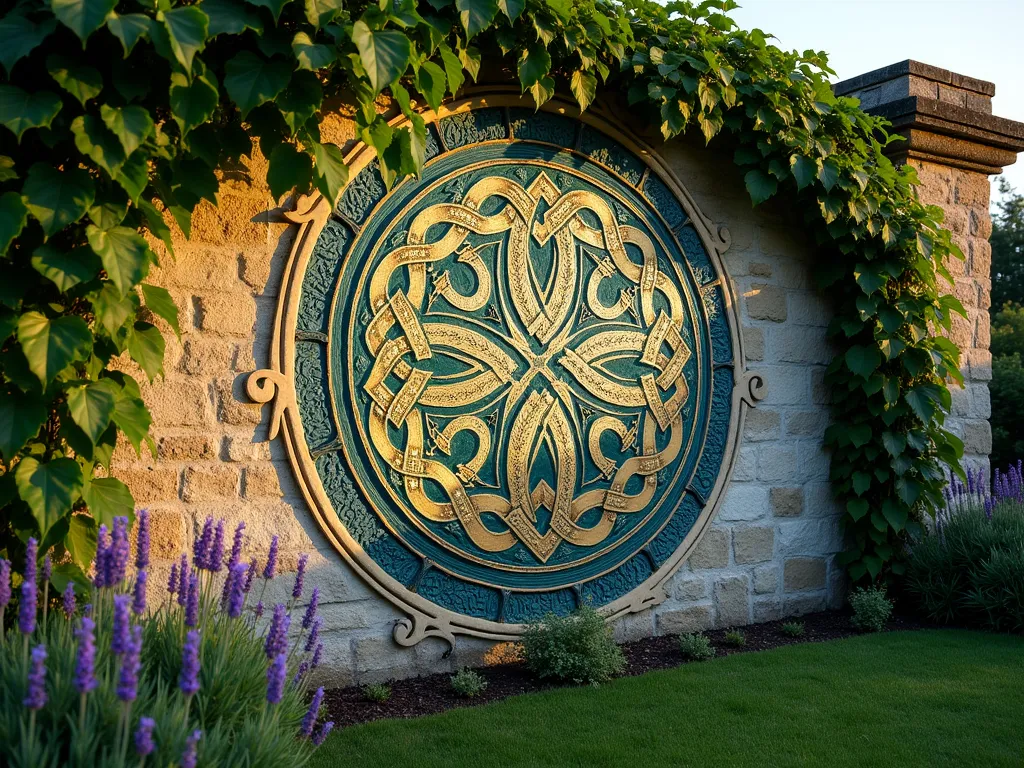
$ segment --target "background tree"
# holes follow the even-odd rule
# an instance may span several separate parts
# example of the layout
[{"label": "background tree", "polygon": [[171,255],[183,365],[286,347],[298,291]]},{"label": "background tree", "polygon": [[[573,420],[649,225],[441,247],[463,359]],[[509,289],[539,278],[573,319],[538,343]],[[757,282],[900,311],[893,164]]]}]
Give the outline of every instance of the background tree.
[{"label": "background tree", "polygon": [[1003,198],[997,205],[997,212],[993,219],[992,246],[992,306],[991,310],[993,373],[991,385],[993,440],[993,466],[1004,466],[1024,456],[1024,410],[1020,407],[1024,396],[1024,308],[1021,304],[1024,300],[1024,196],[1018,193],[1001,177],[998,185]]}]

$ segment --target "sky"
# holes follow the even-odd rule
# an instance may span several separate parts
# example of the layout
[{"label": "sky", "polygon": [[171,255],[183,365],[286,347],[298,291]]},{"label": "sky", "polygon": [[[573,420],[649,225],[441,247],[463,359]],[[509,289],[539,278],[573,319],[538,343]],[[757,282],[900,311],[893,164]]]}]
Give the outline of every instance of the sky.
[{"label": "sky", "polygon": [[[825,51],[840,81],[908,58],[997,84],[992,113],[998,116],[1024,122],[1024,0],[738,0],[742,6],[729,14],[743,29],[758,28],[777,37],[776,44],[785,49]],[[1006,167],[1003,175],[1020,191],[1024,191],[1024,154],[1015,165]]]}]

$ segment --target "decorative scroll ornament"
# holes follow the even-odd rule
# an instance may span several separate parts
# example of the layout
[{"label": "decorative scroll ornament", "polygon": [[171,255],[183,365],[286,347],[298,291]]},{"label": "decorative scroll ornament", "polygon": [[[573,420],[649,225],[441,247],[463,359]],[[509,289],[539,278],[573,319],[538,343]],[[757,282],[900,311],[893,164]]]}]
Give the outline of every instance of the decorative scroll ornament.
[{"label": "decorative scroll ornament", "polygon": [[252,373],[246,390],[256,402],[272,402],[271,436],[281,427],[301,486],[331,541],[364,578],[409,616],[396,625],[395,641],[407,646],[431,635],[453,641],[458,632],[491,638],[513,637],[527,621],[589,602],[614,617],[664,600],[662,585],[683,560],[709,520],[731,467],[743,408],[764,395],[760,378],[744,371],[730,293],[719,258],[729,235],[717,235],[683,190],[648,151],[627,149],[625,138],[600,120],[521,108],[514,97],[475,99],[444,111],[430,123],[425,174],[386,193],[371,152],[356,153],[352,180],[333,209],[322,197],[303,198],[290,218],[300,224],[278,312],[271,369]]}]

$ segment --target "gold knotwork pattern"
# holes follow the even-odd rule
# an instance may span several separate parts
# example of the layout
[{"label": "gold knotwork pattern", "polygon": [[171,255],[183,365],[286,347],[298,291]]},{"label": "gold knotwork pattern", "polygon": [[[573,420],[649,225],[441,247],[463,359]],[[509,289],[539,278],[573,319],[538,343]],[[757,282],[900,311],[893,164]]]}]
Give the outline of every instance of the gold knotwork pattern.
[{"label": "gold knotwork pattern", "polygon": [[544,169],[515,180],[500,174],[478,176],[466,191],[418,209],[397,243],[379,249],[362,282],[370,309],[360,327],[368,358],[362,368],[353,359],[354,387],[366,395],[365,437],[392,494],[404,496],[406,513],[432,523],[456,523],[479,551],[498,554],[522,543],[537,562],[546,564],[563,543],[592,548],[607,540],[619,517],[647,511],[682,450],[689,389],[685,373],[692,352],[686,327],[687,303],[677,276],[659,265],[659,246],[643,228],[641,218],[624,216],[617,200],[587,188],[560,189]]}]

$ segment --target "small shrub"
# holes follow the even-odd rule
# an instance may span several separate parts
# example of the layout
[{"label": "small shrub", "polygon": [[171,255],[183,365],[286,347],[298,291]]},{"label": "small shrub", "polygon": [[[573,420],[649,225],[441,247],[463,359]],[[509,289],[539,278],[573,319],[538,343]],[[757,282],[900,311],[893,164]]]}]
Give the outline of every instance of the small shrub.
[{"label": "small shrub", "polygon": [[480,694],[487,688],[488,683],[486,679],[476,671],[469,669],[463,669],[451,677],[450,681],[452,689],[461,696],[467,698],[472,698]]},{"label": "small shrub", "polygon": [[390,686],[386,684],[368,684],[363,686],[362,693],[365,699],[370,702],[383,703],[390,699],[392,691]]},{"label": "small shrub", "polygon": [[528,626],[522,638],[525,660],[530,670],[541,679],[551,678],[565,682],[599,684],[607,681],[624,669],[625,659],[612,637],[611,630],[597,611],[590,606],[583,606],[568,616],[560,617],[550,613],[543,619]]},{"label": "small shrub", "polygon": [[517,642],[504,642],[496,645],[485,652],[483,659],[485,666],[497,666],[507,664],[518,663],[524,661],[524,650],[522,644]]},{"label": "small shrub", "polygon": [[734,647],[742,647],[746,645],[746,639],[744,633],[738,630],[731,630],[725,634],[724,641],[727,644]]},{"label": "small shrub", "polygon": [[684,658],[695,661],[704,661],[712,658],[717,654],[708,637],[702,633],[693,633],[691,634],[684,634],[679,637],[680,650]]},{"label": "small shrub", "polygon": [[782,633],[793,638],[798,638],[804,636],[805,632],[805,625],[803,621],[785,622],[781,628]]},{"label": "small shrub", "polygon": [[854,613],[851,622],[856,629],[866,632],[878,632],[884,628],[892,613],[893,603],[887,598],[885,587],[872,587],[868,588],[858,588],[851,594],[849,601]]}]

